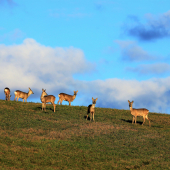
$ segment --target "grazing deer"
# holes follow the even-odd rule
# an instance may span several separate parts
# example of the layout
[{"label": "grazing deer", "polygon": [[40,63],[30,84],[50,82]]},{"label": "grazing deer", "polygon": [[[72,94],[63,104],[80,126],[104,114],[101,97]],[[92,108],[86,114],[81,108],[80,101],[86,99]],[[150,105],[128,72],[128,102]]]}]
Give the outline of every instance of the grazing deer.
[{"label": "grazing deer", "polygon": [[10,93],[10,89],[7,87],[4,89],[5,97],[6,95],[5,99],[6,101],[10,101],[10,97],[11,97]]},{"label": "grazing deer", "polygon": [[132,105],[134,101],[131,102],[128,100],[129,105],[131,113],[133,116],[132,124],[133,124],[135,120],[135,125],[136,123],[137,116],[143,116],[143,122],[142,126],[145,122],[145,117],[149,122],[149,126],[151,126],[150,121],[150,119],[148,117],[149,110],[148,110],[144,108],[138,109],[134,109],[133,110]]},{"label": "grazing deer", "polygon": [[34,94],[32,90],[29,88],[29,92],[27,93],[23,92],[19,90],[17,90],[14,92],[15,96],[14,101],[17,97],[17,102],[19,98],[22,98],[24,103],[24,98],[27,103],[27,98],[32,94]]},{"label": "grazing deer", "polygon": [[71,102],[75,99],[78,91],[74,91],[74,95],[72,95],[74,96],[63,93],[61,93],[57,96],[59,97],[58,103],[59,105],[59,101],[61,106],[63,100],[66,101],[70,102],[69,103],[69,106],[71,106]]},{"label": "grazing deer", "polygon": [[92,117],[94,122],[94,118],[95,106],[96,102],[98,99],[99,98],[93,99],[93,96],[92,98],[92,104],[88,106],[88,108],[86,120],[87,120],[88,116],[88,114],[91,114],[90,119],[91,121],[92,119]]},{"label": "grazing deer", "polygon": [[53,103],[54,109],[54,113],[55,111],[55,104],[54,103],[56,98],[54,97],[56,96],[51,95],[47,95],[46,90],[42,89],[41,99],[42,105],[42,110],[45,110],[46,112],[46,103],[51,102],[52,105]]}]

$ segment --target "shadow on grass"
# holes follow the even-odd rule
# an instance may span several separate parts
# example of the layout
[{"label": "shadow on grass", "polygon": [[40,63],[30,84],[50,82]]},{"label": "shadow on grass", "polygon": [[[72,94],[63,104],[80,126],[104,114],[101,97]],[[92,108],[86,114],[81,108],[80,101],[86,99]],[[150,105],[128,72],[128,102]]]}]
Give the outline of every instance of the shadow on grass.
[{"label": "shadow on grass", "polygon": [[90,117],[88,116],[88,119],[86,115],[85,117],[84,115],[84,119],[86,119],[86,117],[88,121],[89,120],[90,122]]},{"label": "shadow on grass", "polygon": [[[132,120],[130,120],[120,119],[125,122],[130,123],[132,124]],[[139,121],[136,121],[136,123],[142,125],[143,122]],[[135,123],[134,122],[134,124],[135,124]]]},{"label": "shadow on grass", "polygon": [[[43,110],[45,113],[48,113],[48,110],[50,110],[54,112],[54,108],[48,107],[46,107],[46,111]],[[39,110],[43,111],[42,110],[42,107],[35,107],[34,109],[35,111]],[[55,111],[58,111],[56,108]]]}]

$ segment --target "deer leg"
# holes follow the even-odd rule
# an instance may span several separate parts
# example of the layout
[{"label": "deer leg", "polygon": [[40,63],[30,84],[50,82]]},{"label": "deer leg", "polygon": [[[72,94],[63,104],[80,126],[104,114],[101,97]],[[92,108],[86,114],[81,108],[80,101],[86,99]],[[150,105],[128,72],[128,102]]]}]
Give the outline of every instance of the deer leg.
[{"label": "deer leg", "polygon": [[69,102],[69,106],[71,106],[71,102]]},{"label": "deer leg", "polygon": [[62,101],[64,101],[60,99],[60,105],[62,105]]},{"label": "deer leg", "polygon": [[60,101],[61,104],[60,100],[60,98],[57,103],[58,105]]},{"label": "deer leg", "polygon": [[88,115],[87,113],[86,120],[88,119]]},{"label": "deer leg", "polygon": [[53,102],[54,109],[54,113],[55,111],[55,107],[56,107],[54,103]]},{"label": "deer leg", "polygon": [[42,103],[42,111],[45,110],[45,105],[46,104]]},{"label": "deer leg", "polygon": [[42,111],[45,111],[45,103],[42,103]]},{"label": "deer leg", "polygon": [[149,126],[151,126],[150,122],[150,118],[149,120],[148,116],[147,114],[146,118],[149,122]]},{"label": "deer leg", "polygon": [[18,96],[17,100],[17,102],[19,98]]},{"label": "deer leg", "polygon": [[133,115],[132,124],[134,123],[134,117]]},{"label": "deer leg", "polygon": [[92,119],[92,112],[90,112],[90,122]]},{"label": "deer leg", "polygon": [[43,102],[43,109],[45,112],[45,104]]},{"label": "deer leg", "polygon": [[45,112],[46,110],[46,103],[45,101],[44,106]]},{"label": "deer leg", "polygon": [[143,124],[141,125],[144,125],[145,121],[145,117],[143,117],[144,121],[143,119]]},{"label": "deer leg", "polygon": [[94,118],[94,111],[93,114],[93,121],[95,121]]},{"label": "deer leg", "polygon": [[135,115],[135,125],[136,123],[137,115],[136,117]]}]

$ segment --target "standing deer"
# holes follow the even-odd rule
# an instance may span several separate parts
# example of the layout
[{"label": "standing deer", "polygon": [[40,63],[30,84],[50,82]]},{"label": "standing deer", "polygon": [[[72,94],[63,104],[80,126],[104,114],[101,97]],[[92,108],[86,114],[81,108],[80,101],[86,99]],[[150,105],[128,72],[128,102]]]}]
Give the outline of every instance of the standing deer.
[{"label": "standing deer", "polygon": [[27,98],[32,94],[34,94],[32,90],[29,88],[29,92],[27,93],[23,92],[19,90],[17,90],[14,92],[15,96],[14,101],[17,97],[17,102],[19,98],[22,98],[24,103],[24,99],[27,103]]},{"label": "standing deer", "polygon": [[56,96],[51,95],[47,95],[46,90],[42,89],[41,99],[42,105],[42,110],[45,110],[46,112],[46,103],[51,102],[52,105],[53,103],[54,109],[54,113],[55,111],[55,104],[54,103],[56,98],[54,97]]},{"label": "standing deer", "polygon": [[93,99],[93,96],[92,98],[92,104],[88,106],[88,108],[86,120],[88,119],[88,114],[90,114],[90,120],[92,120],[92,117],[94,122],[94,118],[95,106],[96,102],[98,99],[99,98]]},{"label": "standing deer", "polygon": [[10,96],[10,90],[7,86],[4,90],[5,95],[5,99],[6,101],[10,101],[11,94]]},{"label": "standing deer", "polygon": [[145,117],[149,122],[149,126],[151,126],[150,121],[150,119],[148,117],[149,110],[148,110],[144,108],[138,109],[134,109],[133,110],[132,105],[134,101],[130,102],[128,99],[129,106],[131,113],[133,116],[132,124],[133,124],[135,120],[135,125],[136,123],[137,116],[143,116],[143,122],[142,126],[145,122]]},{"label": "standing deer", "polygon": [[74,96],[63,93],[61,93],[57,96],[59,97],[58,103],[59,105],[59,101],[61,106],[63,100],[66,101],[70,102],[69,103],[69,106],[71,106],[71,102],[75,99],[78,91],[74,91],[74,95],[72,95]]}]

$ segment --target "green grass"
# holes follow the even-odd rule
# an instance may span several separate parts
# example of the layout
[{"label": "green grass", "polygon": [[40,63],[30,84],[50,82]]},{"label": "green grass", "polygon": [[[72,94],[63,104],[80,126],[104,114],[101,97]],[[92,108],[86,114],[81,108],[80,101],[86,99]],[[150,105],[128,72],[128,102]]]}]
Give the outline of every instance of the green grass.
[{"label": "green grass", "polygon": [[137,169],[143,170],[158,169],[170,169],[170,115],[165,114],[149,113],[149,117],[151,121],[151,128],[149,125],[148,120],[142,127],[143,118],[138,117],[136,125],[131,123],[132,121],[132,116],[129,110],[121,110],[105,108],[95,108],[95,123],[85,119],[86,117],[87,107],[79,106],[56,105],[56,111],[54,114],[52,105],[47,105],[47,110],[45,112],[41,110],[41,103],[25,103],[21,102],[0,100],[0,169],[4,170],[8,169],[12,170],[29,169],[45,169],[49,170],[56,169],[112,169],[120,170]]}]

